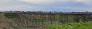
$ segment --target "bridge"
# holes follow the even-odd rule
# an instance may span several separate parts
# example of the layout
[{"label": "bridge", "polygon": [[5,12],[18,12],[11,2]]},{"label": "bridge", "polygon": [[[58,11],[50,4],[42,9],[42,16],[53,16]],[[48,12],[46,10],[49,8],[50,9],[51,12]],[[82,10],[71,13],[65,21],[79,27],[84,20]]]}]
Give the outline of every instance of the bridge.
[{"label": "bridge", "polygon": [[[50,23],[51,25],[52,23],[58,22],[58,24],[62,25],[64,22],[68,22],[68,19],[69,21],[72,21],[72,20],[78,22],[80,21],[80,19],[84,22],[84,21],[89,21],[89,19],[88,20],[89,16],[91,16],[92,15],[92,13],[82,12],[81,13],[7,13],[12,15],[10,15],[10,18],[12,16],[12,18],[14,18],[13,20],[15,20],[17,24],[18,23],[19,24],[20,21],[20,24],[24,24],[22,26],[25,25],[25,26],[31,26],[35,28],[36,27],[42,26],[43,27],[46,24]],[[92,19],[90,19],[91,21]],[[29,25],[30,23],[31,25]],[[87,16],[88,16],[88,17]],[[69,19],[70,19],[70,20]]]},{"label": "bridge", "polygon": [[11,14],[29,14],[32,15],[30,14],[39,15],[75,15],[86,16],[91,16],[92,14],[91,12],[77,12],[73,13],[8,13]]}]

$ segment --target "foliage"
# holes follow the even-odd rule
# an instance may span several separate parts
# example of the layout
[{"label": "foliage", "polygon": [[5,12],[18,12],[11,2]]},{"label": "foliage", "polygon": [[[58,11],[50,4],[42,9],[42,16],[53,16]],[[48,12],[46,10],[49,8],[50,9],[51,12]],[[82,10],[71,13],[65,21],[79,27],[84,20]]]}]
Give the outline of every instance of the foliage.
[{"label": "foliage", "polygon": [[44,28],[47,29],[69,29],[69,26],[67,25],[63,25],[51,24],[52,25],[48,25],[48,26]]},{"label": "foliage", "polygon": [[71,23],[71,25],[73,28],[74,29],[92,29],[92,21],[86,22],[85,23],[81,21],[78,23]]},{"label": "foliage", "polygon": [[5,16],[9,18],[13,18],[13,15],[8,13],[6,13]]},{"label": "foliage", "polygon": [[42,19],[33,19],[32,22],[42,22],[44,20]]},{"label": "foliage", "polygon": [[92,29],[92,21],[86,22],[84,22],[80,21],[79,23],[75,22],[76,23],[72,23],[61,25],[53,24],[55,25],[52,24],[47,26],[45,29]]},{"label": "foliage", "polygon": [[65,23],[69,23],[73,22],[73,17],[75,16],[62,16],[61,20],[58,21],[61,21],[64,25]]}]

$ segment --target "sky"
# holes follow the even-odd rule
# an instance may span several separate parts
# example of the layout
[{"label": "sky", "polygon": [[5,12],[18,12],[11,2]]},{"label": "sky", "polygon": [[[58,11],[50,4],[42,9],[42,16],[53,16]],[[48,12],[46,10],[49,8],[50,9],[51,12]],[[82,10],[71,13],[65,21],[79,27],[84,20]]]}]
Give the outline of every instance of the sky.
[{"label": "sky", "polygon": [[47,12],[51,11],[54,12],[52,11],[61,12],[86,12],[87,11],[92,12],[92,0],[0,0],[0,11],[46,11]]}]

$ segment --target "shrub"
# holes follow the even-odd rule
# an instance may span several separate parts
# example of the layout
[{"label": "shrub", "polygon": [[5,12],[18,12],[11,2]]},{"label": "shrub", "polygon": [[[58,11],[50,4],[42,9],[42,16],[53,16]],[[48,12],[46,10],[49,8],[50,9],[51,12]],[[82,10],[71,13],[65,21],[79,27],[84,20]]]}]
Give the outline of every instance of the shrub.
[{"label": "shrub", "polygon": [[78,23],[71,23],[71,25],[73,28],[74,29],[92,29],[92,21],[86,22],[85,23],[81,21]]},{"label": "shrub", "polygon": [[61,25],[53,24],[46,26],[46,28],[44,29],[92,29],[92,21],[86,22],[85,23],[81,21],[79,23],[75,22],[76,23],[70,23],[67,25],[68,24]]},{"label": "shrub", "polygon": [[51,24],[47,26],[46,25],[45,29],[69,29],[69,26],[67,25],[61,25],[55,24]]},{"label": "shrub", "polygon": [[6,13],[5,16],[9,18],[13,18],[13,15],[8,13]]}]

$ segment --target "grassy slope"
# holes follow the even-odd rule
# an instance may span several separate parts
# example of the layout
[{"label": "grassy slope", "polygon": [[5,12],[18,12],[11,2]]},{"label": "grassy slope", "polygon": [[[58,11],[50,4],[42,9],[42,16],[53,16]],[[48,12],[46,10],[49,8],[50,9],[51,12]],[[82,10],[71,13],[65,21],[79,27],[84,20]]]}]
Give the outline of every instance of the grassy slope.
[{"label": "grassy slope", "polygon": [[81,21],[82,22],[76,23],[70,23],[62,25],[54,24],[49,25],[44,28],[47,29],[92,29],[92,21],[86,22],[85,23]]}]

